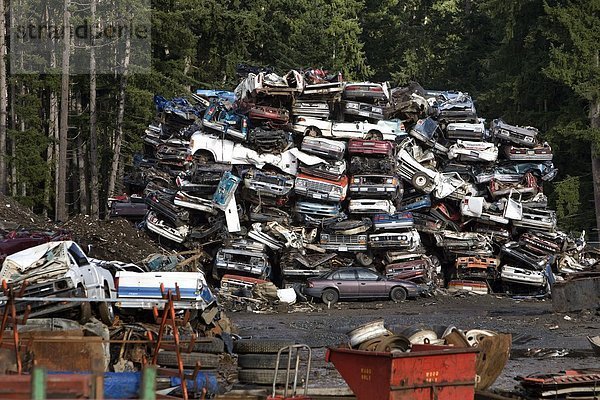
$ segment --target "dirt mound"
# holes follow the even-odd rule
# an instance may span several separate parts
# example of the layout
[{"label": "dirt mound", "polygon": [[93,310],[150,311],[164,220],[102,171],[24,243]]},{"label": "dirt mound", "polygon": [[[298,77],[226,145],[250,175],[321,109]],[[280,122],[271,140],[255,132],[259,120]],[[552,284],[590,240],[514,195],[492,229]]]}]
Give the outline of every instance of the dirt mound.
[{"label": "dirt mound", "polygon": [[49,228],[53,225],[49,221],[34,213],[29,209],[19,203],[13,198],[0,194],[0,228],[7,229],[16,229],[21,227],[26,228]]},{"label": "dirt mound", "polygon": [[107,220],[95,220],[86,216],[78,215],[63,225],[63,228],[73,232],[73,239],[81,245],[90,257],[107,260],[116,260],[126,262],[138,263],[152,253],[161,253],[165,251],[157,246],[145,232],[138,230],[128,221],[121,219]]}]

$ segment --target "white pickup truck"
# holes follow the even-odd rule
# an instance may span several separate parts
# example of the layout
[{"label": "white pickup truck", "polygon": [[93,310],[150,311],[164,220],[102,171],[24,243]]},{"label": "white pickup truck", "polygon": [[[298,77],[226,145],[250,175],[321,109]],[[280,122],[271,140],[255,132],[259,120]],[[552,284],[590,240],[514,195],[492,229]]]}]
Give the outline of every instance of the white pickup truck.
[{"label": "white pickup truck", "polygon": [[174,302],[175,309],[203,310],[215,303],[215,298],[208,286],[202,272],[143,272],[117,271],[115,279],[118,297],[117,307],[125,309],[129,308],[138,309],[151,309],[156,305],[160,310],[164,304],[162,301],[161,284],[163,285],[163,293],[167,293],[169,288],[174,296],[178,287],[180,299]]},{"label": "white pickup truck", "polygon": [[[109,271],[96,265],[89,260],[81,248],[74,241],[55,241],[36,246],[8,256],[4,262],[0,271],[0,280],[4,280],[15,287],[20,287],[27,281],[23,297],[35,298],[40,300],[24,302],[17,302],[17,311],[23,311],[27,305],[31,306],[30,317],[38,317],[52,314],[76,311],[81,322],[86,322],[92,315],[92,304],[99,315],[102,321],[110,325],[115,318],[111,302],[102,300],[116,298],[116,291],[113,278]],[[50,298],[85,298],[97,300],[93,302],[51,301]],[[50,301],[43,301],[46,297]]]}]

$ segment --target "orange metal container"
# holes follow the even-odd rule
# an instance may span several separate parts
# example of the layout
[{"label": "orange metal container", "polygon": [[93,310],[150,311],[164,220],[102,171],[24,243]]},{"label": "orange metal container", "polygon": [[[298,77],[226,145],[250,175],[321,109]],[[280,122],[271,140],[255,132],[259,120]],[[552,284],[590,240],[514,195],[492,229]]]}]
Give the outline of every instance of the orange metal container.
[{"label": "orange metal container", "polygon": [[476,375],[476,357],[479,350],[471,348],[452,348],[448,346],[414,346],[411,352],[375,352],[329,347],[326,353],[326,361],[332,362],[359,400],[463,400],[474,399]]}]

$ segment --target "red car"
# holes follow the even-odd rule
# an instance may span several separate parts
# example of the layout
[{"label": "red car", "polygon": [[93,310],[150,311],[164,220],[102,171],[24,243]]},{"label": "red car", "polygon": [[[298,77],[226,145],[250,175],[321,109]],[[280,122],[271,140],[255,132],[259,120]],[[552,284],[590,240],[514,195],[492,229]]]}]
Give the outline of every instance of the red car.
[{"label": "red car", "polygon": [[395,146],[393,142],[381,140],[372,140],[354,139],[350,139],[348,144],[348,148],[349,154],[354,155],[373,155],[392,156],[394,151]]}]

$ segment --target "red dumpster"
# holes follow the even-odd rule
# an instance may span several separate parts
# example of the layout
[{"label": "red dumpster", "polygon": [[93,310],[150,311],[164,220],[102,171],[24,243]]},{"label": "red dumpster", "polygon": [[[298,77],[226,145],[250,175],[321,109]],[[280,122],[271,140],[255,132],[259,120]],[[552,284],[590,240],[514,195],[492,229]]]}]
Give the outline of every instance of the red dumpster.
[{"label": "red dumpster", "polygon": [[359,400],[433,400],[462,400],[473,399],[476,377],[476,357],[479,350],[471,348],[454,348],[447,346],[413,346],[412,352],[376,352],[329,347],[326,353],[326,362],[332,362]]}]

